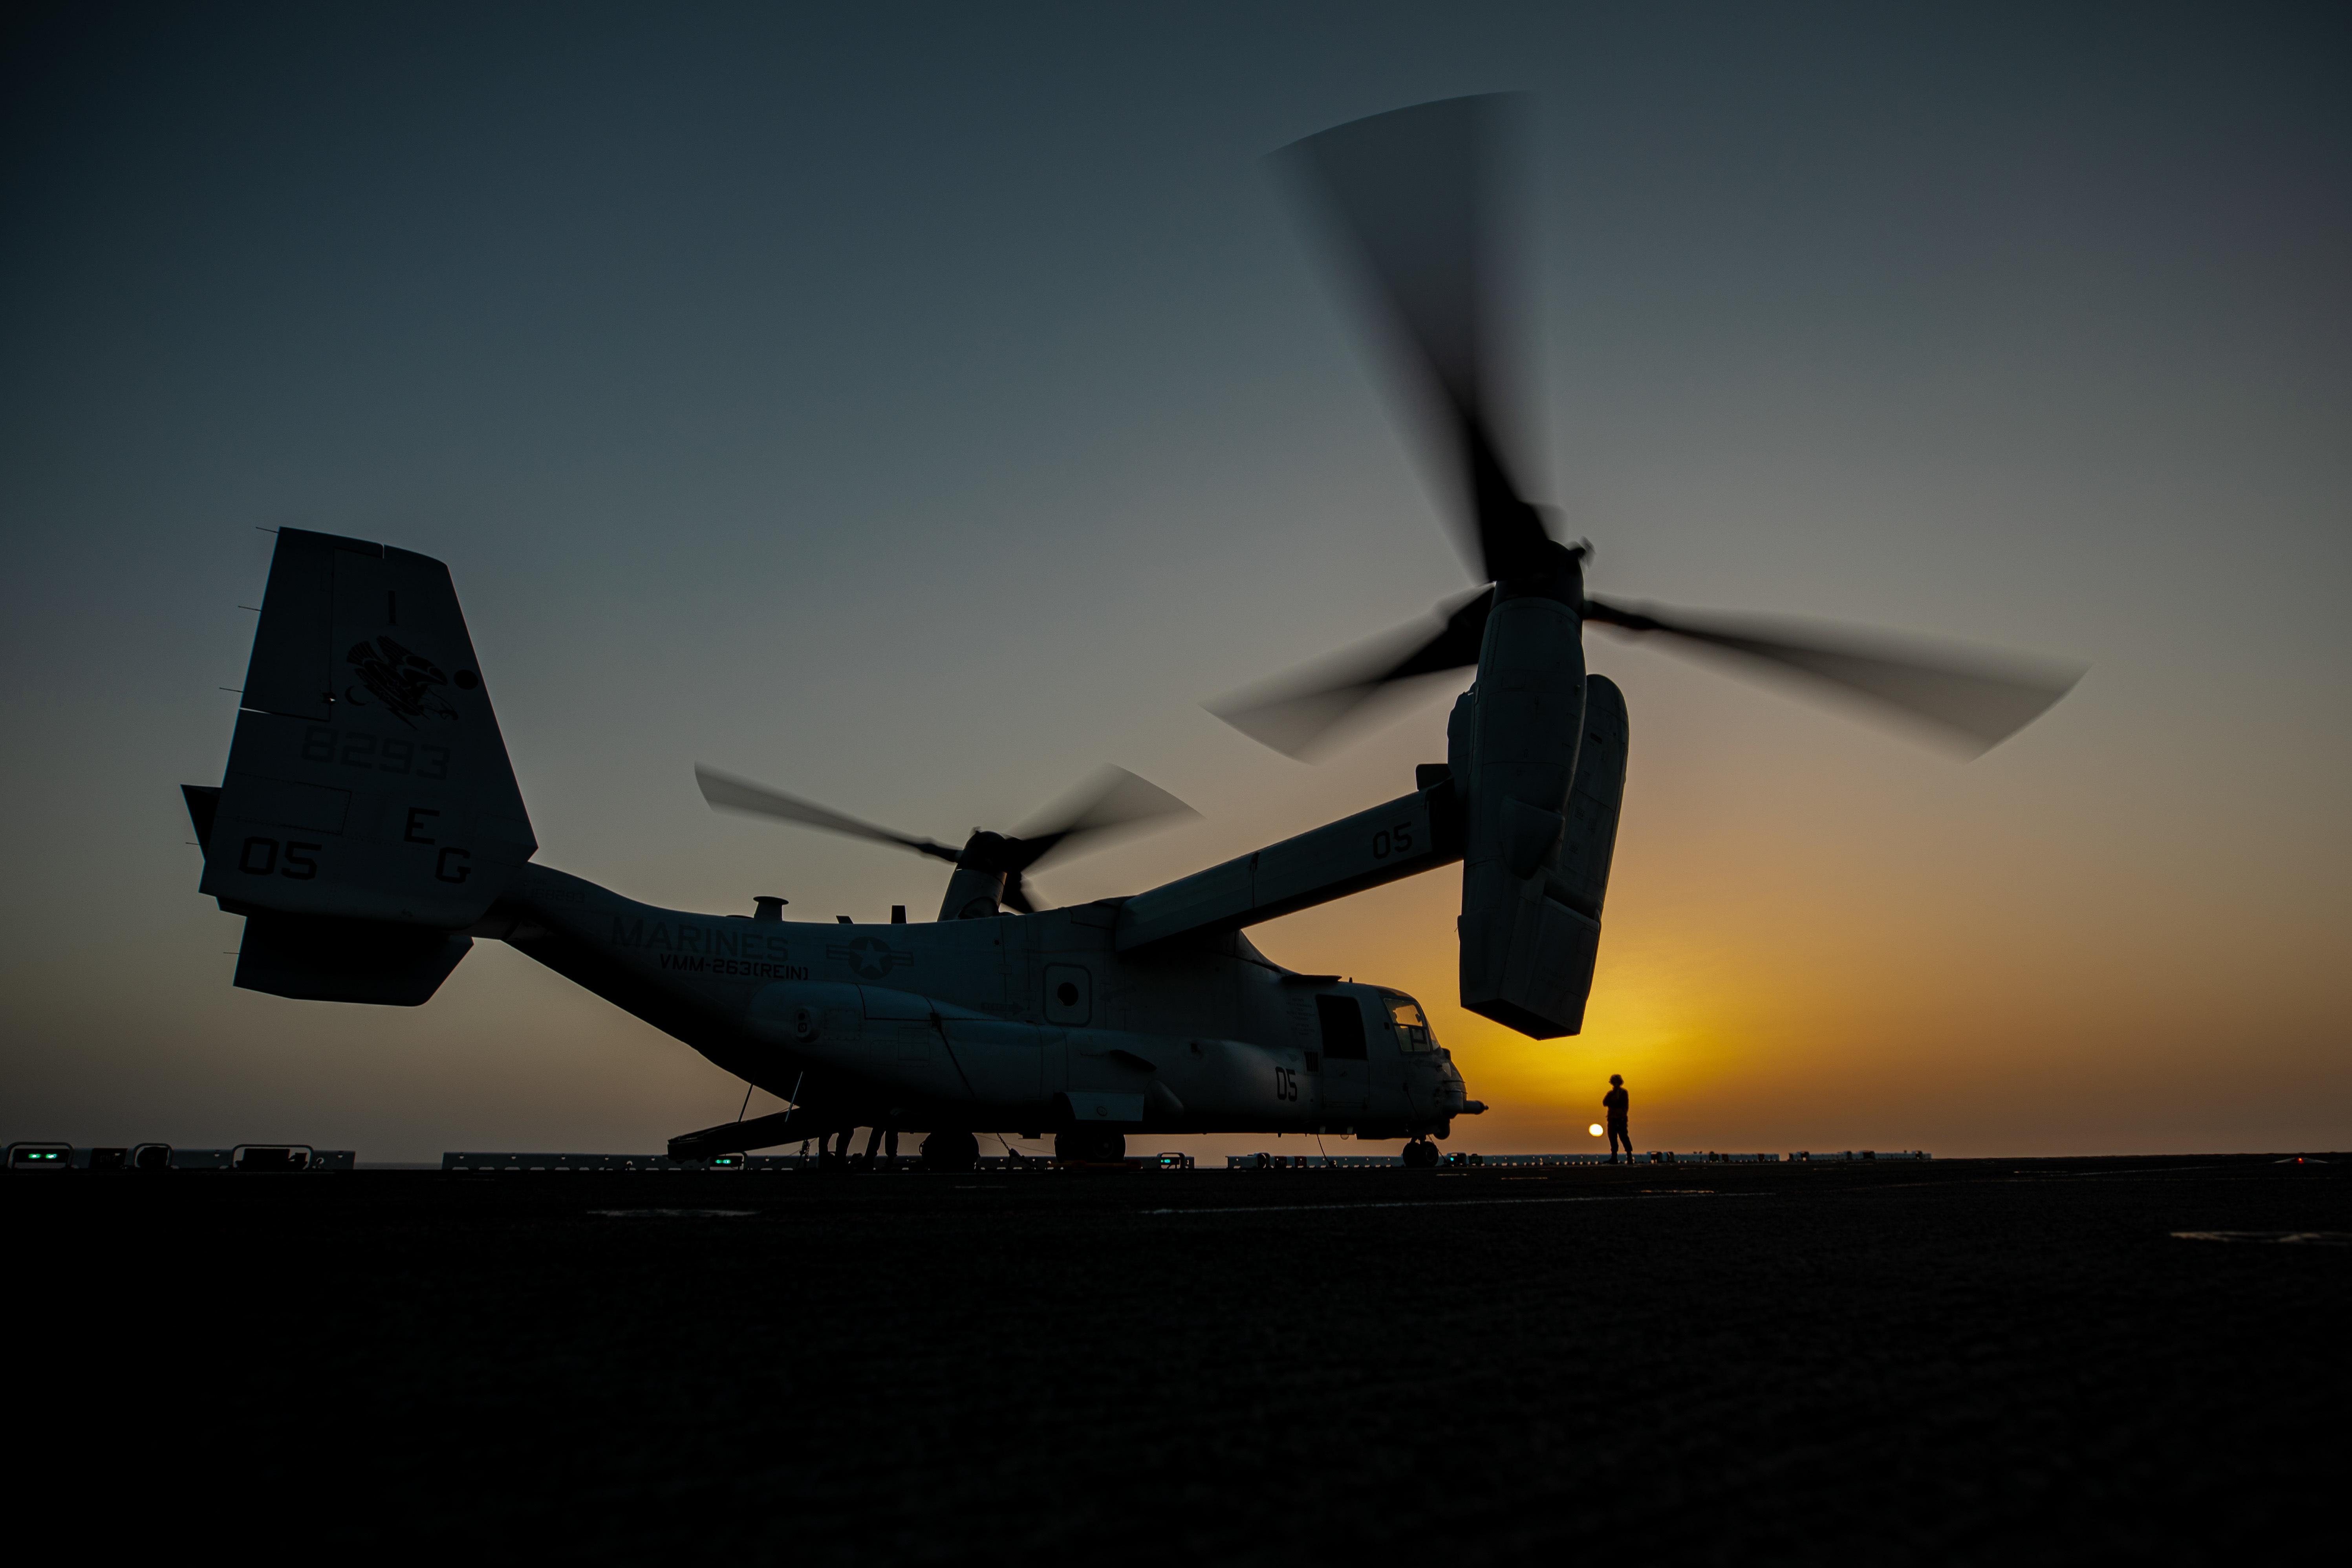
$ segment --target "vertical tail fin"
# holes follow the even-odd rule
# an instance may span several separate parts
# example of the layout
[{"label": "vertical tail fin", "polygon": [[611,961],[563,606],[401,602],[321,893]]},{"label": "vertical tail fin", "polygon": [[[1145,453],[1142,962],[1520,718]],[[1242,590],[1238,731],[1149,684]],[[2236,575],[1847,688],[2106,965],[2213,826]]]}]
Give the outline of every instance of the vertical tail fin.
[{"label": "vertical tail fin", "polygon": [[[537,847],[446,568],[429,557],[371,543],[289,528],[278,534],[225,779],[203,823],[206,864],[201,889],[227,910],[254,917],[237,984],[278,994],[355,1000],[424,1000],[457,958],[425,931],[456,932],[481,919]],[[327,952],[339,928],[352,941],[331,969],[304,979],[303,952]],[[372,948],[404,978],[389,988],[366,981]],[[413,939],[386,940],[394,928],[422,928]],[[434,950],[420,972],[418,942]]]}]

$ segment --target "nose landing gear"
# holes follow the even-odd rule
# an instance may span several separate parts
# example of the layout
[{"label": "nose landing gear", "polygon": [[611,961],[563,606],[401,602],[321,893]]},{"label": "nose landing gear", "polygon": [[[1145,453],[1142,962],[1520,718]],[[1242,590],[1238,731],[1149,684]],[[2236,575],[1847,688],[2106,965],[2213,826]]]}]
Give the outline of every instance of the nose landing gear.
[{"label": "nose landing gear", "polygon": [[1417,1138],[1406,1143],[1402,1152],[1402,1163],[1408,1169],[1434,1169],[1439,1162],[1439,1152],[1434,1144],[1424,1139]]}]

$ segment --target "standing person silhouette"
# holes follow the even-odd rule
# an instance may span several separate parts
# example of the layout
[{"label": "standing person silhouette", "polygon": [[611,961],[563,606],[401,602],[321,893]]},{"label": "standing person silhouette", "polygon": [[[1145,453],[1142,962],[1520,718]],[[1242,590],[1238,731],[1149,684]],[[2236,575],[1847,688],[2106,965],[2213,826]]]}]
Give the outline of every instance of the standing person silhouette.
[{"label": "standing person silhouette", "polygon": [[1632,1163],[1633,1152],[1628,1131],[1629,1099],[1622,1076],[1612,1074],[1610,1080],[1611,1088],[1601,1101],[1606,1116],[1610,1152],[1609,1163],[1616,1163],[1619,1146],[1622,1145],[1628,1163]]}]

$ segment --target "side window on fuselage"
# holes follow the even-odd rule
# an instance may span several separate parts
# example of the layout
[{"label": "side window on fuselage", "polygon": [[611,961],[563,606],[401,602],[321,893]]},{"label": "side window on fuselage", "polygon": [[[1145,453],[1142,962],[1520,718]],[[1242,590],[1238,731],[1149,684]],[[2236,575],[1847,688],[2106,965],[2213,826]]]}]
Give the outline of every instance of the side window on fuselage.
[{"label": "side window on fuselage", "polygon": [[1362,1009],[1353,994],[1321,994],[1316,1000],[1325,1058],[1333,1060],[1367,1060],[1367,1045]]}]

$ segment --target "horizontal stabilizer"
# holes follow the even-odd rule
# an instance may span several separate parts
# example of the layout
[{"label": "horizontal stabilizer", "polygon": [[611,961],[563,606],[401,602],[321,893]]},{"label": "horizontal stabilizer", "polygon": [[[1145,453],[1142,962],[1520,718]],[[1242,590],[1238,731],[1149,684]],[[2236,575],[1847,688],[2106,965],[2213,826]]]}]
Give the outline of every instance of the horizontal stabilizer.
[{"label": "horizontal stabilizer", "polygon": [[248,915],[234,981],[237,987],[295,999],[410,1006],[425,1004],[469,950],[472,939],[435,929],[389,922],[324,919],[258,912]]}]

